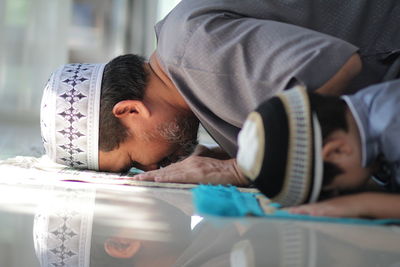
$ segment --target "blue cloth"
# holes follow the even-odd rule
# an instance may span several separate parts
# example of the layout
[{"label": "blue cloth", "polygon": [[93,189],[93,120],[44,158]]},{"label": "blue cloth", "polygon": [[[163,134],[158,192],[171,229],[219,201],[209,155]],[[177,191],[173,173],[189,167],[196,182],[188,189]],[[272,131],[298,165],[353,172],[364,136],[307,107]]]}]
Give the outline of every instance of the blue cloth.
[{"label": "blue cloth", "polygon": [[144,173],[144,171],[140,169],[133,167],[131,168],[130,168],[127,174],[129,176],[133,176],[137,174]]},{"label": "blue cloth", "polygon": [[194,194],[195,205],[198,212],[202,214],[220,215],[221,216],[237,217],[249,215],[263,216],[265,214],[260,207],[254,193],[239,192],[235,186],[225,186],[219,185],[215,186],[209,185],[201,185],[191,190]]},{"label": "blue cloth", "polygon": [[350,109],[357,123],[361,138],[362,148],[362,163],[364,167],[369,166],[377,160],[379,156],[383,155],[386,164],[391,173],[387,175],[393,177],[392,181],[386,181],[394,184],[386,186],[395,191],[399,191],[400,185],[400,79],[388,82],[379,84],[364,89],[353,95],[343,97]]},{"label": "blue cloth", "polygon": [[400,224],[400,219],[369,219],[347,218],[325,217],[321,217],[297,214],[291,214],[284,210],[279,210],[279,204],[275,203],[269,204],[272,206],[278,208],[274,213],[270,214],[264,213],[260,206],[256,197],[259,193],[240,192],[235,186],[225,186],[219,185],[215,186],[211,185],[200,185],[192,189],[193,195],[194,205],[198,213],[204,215],[208,215],[228,217],[241,217],[251,215],[264,217],[272,219],[282,219],[323,222],[352,224],[371,225]]}]

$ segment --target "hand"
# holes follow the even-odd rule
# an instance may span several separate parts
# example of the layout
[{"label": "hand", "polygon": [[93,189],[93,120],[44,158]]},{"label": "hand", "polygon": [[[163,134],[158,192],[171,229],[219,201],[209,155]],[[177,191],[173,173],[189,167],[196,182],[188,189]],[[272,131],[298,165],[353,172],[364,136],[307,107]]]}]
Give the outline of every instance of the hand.
[{"label": "hand", "polygon": [[317,216],[346,217],[356,217],[379,218],[395,218],[400,219],[400,195],[396,194],[369,192],[364,192],[355,194],[337,197],[317,203],[298,206],[296,207],[288,208],[288,212],[299,214],[307,214]]},{"label": "hand", "polygon": [[363,216],[364,210],[365,202],[362,202],[362,195],[361,198],[359,193],[354,195],[342,196],[333,198],[328,200],[311,204],[307,204],[289,208],[287,209],[290,213],[299,214],[306,214],[314,216],[319,216],[342,217],[359,217]]},{"label": "hand", "polygon": [[236,159],[222,160],[211,158],[192,155],[182,161],[170,165],[164,168],[140,174],[134,176],[133,179],[143,181],[168,182],[182,183],[223,184],[230,184],[240,186],[248,185],[248,181],[239,170],[236,163]]},{"label": "hand", "polygon": [[208,157],[223,160],[227,160],[232,158],[222,149],[222,148],[217,145],[206,145],[201,144],[197,145],[192,155],[206,157]]}]

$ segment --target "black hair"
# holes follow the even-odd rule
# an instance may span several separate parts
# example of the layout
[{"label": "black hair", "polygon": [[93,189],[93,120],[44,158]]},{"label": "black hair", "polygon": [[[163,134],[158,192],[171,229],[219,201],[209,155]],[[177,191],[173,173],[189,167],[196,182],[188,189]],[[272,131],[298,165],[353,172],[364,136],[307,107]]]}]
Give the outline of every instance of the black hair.
[{"label": "black hair", "polygon": [[[346,118],[347,105],[344,100],[339,97],[335,96],[317,94],[317,93],[308,92],[311,108],[315,112],[320,123],[322,135],[323,143],[325,143],[326,139],[332,133],[337,130],[342,130],[346,132],[348,131],[348,124]],[[324,160],[323,173],[323,186],[329,185],[333,181],[336,176],[341,174],[345,172],[339,167],[335,164],[325,161]]]},{"label": "black hair", "polygon": [[99,149],[106,152],[119,148],[119,144],[126,140],[129,134],[127,128],[120,123],[119,119],[114,116],[112,112],[114,105],[123,100],[141,100],[143,99],[147,82],[147,73],[144,68],[144,59],[138,55],[129,54],[125,55],[119,56],[109,62],[105,67],[102,81],[100,107],[99,136]]},{"label": "black hair", "polygon": [[[187,248],[191,240],[190,217],[184,213],[181,209],[170,203],[147,194],[141,195],[146,199],[152,200],[143,205],[139,208],[132,207],[131,217],[124,215],[121,217],[109,213],[109,208],[116,207],[128,207],[137,202],[127,197],[130,193],[125,194],[120,192],[121,199],[111,199],[110,196],[102,195],[97,195],[93,216],[92,232],[90,254],[90,266],[101,267],[133,267],[137,261],[134,257],[130,258],[115,258],[111,256],[105,251],[104,244],[110,238],[115,236],[124,237],[119,234],[124,227],[119,224],[120,220],[132,221],[136,218],[135,214],[140,213],[145,211],[152,215],[146,219],[163,222],[167,229],[160,230],[164,235],[166,230],[171,237],[170,241],[161,239],[161,241],[146,239],[141,240],[139,236],[137,240],[162,243],[166,246],[170,245],[169,249],[178,249],[180,254]],[[140,249],[149,250],[154,250],[154,246],[146,247]],[[154,251],[154,258],[158,257],[157,251]],[[131,228],[127,226],[126,229],[135,229],[135,225]],[[132,238],[129,234],[126,238]]]},{"label": "black hair", "polygon": [[108,228],[104,226],[97,224],[93,224],[93,233],[91,242],[90,259],[90,266],[99,267],[132,267],[133,263],[131,258],[127,259],[115,258],[107,254],[104,248],[105,241],[111,236],[107,235]]}]

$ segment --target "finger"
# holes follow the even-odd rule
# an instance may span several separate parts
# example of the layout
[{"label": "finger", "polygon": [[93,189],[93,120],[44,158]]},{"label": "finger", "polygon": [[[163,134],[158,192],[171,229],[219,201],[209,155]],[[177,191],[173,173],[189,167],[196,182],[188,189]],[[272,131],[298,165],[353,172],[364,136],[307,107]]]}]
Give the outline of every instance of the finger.
[{"label": "finger", "polygon": [[313,208],[307,205],[301,205],[303,206],[298,206],[289,208],[287,209],[289,213],[296,214],[302,214],[309,215],[313,215]]},{"label": "finger", "polygon": [[153,171],[151,171],[133,176],[135,180],[144,181],[166,182],[182,182],[183,179],[182,179],[181,175],[174,170],[172,169],[164,168],[159,170]]},{"label": "finger", "polygon": [[158,173],[154,176],[154,181],[159,182],[184,183],[198,183],[200,180],[198,176],[194,175],[189,171],[185,170],[181,170],[177,169],[179,170],[170,170]]},{"label": "finger", "polygon": [[154,180],[157,182],[162,182],[181,183],[187,183],[187,181],[188,177],[186,176],[187,174],[185,171],[177,169],[169,169],[162,172],[160,172],[155,175],[154,176]]},{"label": "finger", "polygon": [[285,208],[283,209],[289,212],[289,213],[296,214],[301,214],[301,209],[298,207],[291,207],[289,208]]},{"label": "finger", "polygon": [[146,172],[144,173],[138,174],[132,177],[132,179],[142,181],[153,181],[155,176],[156,176],[156,171],[148,171],[150,172]]}]

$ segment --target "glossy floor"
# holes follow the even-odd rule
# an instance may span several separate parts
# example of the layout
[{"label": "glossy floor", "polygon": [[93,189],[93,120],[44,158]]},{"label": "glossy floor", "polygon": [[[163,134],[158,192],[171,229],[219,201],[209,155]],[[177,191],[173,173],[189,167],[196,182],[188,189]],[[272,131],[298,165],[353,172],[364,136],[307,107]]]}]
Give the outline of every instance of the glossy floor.
[{"label": "glossy floor", "polygon": [[183,189],[171,189],[140,187],[100,185],[68,182],[40,183],[34,181],[21,183],[17,181],[3,179],[0,185],[0,255],[0,266],[8,267],[57,266],[311,266],[400,266],[400,228],[395,226],[364,226],[251,218],[206,218],[196,215],[193,209],[191,192]]}]

